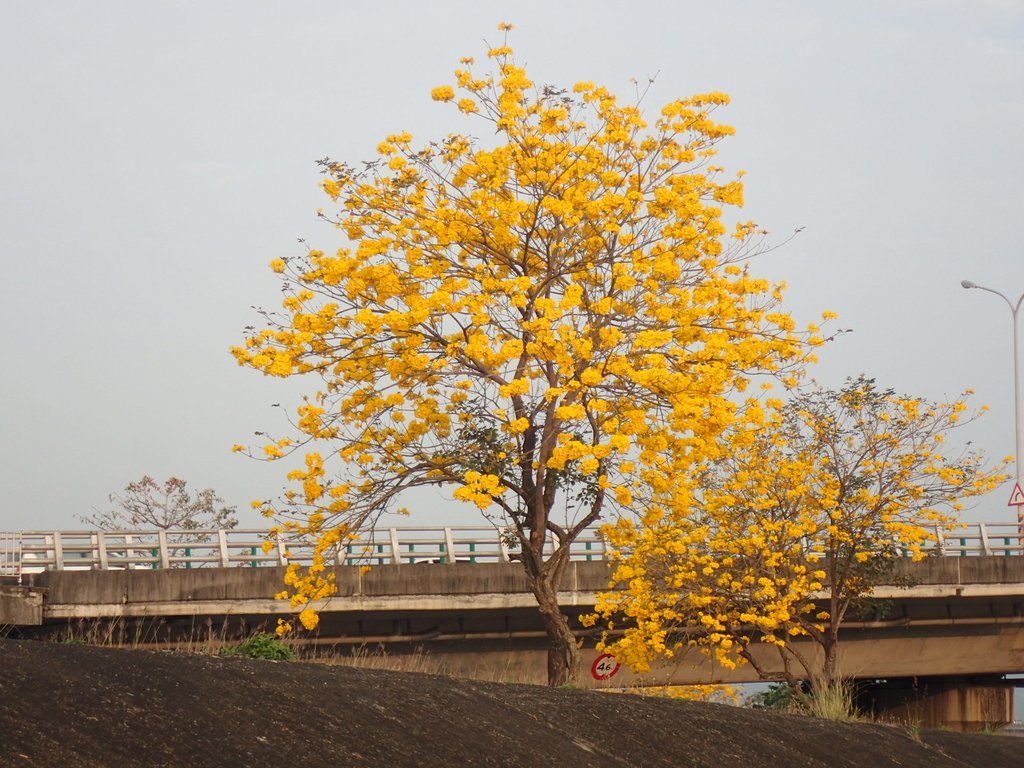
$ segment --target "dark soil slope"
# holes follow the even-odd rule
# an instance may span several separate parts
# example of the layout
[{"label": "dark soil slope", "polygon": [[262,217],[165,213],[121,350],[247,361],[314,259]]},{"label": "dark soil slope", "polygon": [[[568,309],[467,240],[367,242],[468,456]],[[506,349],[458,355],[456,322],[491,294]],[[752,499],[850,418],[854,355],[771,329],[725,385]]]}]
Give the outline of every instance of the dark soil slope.
[{"label": "dark soil slope", "polygon": [[559,766],[565,768],[589,766],[748,768],[752,766],[841,768],[848,766],[927,768],[1024,766],[1024,738],[923,733],[918,740],[898,728],[863,724],[837,724],[721,706],[632,696],[460,681],[440,677],[367,671],[310,664],[265,662],[157,652],[121,650],[4,639],[0,643],[0,764],[7,766],[351,766]]}]

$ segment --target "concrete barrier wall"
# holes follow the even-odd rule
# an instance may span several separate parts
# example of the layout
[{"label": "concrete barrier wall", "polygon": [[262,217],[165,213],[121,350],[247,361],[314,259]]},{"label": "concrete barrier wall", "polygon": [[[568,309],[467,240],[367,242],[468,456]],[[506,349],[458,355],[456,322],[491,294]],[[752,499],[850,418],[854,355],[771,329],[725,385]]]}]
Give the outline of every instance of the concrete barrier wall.
[{"label": "concrete barrier wall", "polygon": [[498,563],[458,563],[449,565],[441,564],[386,565],[374,567],[361,575],[358,568],[340,567],[334,568],[340,595],[380,596],[438,594],[456,595],[467,594],[528,592],[529,588],[521,565]]},{"label": "concrete barrier wall", "polygon": [[86,605],[143,602],[164,602],[206,600],[238,600],[271,598],[283,589],[284,568],[203,568],[195,569],[84,571],[47,571],[30,576],[32,584],[46,590],[48,604],[73,604]]},{"label": "concrete barrier wall", "polygon": [[927,557],[919,561],[899,560],[895,562],[895,575],[909,578],[912,583],[924,585],[937,584],[1024,584],[1024,556],[985,556],[959,557]]},{"label": "concrete barrier wall", "polygon": [[[47,590],[47,603],[87,605],[150,602],[269,599],[284,589],[285,568],[234,568],[96,571],[47,571],[29,576],[33,585]],[[530,589],[521,565],[514,563],[380,565],[363,574],[357,567],[338,567],[334,569],[339,597],[364,596],[464,595],[529,593]],[[608,571],[605,562],[570,562],[562,587],[566,591],[595,592],[608,586]]]},{"label": "concrete barrier wall", "polygon": [[[458,595],[530,593],[529,583],[521,565],[516,563],[457,563],[452,565],[428,564],[376,566],[365,574],[359,574],[358,569],[338,567],[335,571],[340,595],[383,596],[414,595]],[[595,592],[608,587],[608,565],[602,561],[569,562],[561,587],[562,591]]]}]

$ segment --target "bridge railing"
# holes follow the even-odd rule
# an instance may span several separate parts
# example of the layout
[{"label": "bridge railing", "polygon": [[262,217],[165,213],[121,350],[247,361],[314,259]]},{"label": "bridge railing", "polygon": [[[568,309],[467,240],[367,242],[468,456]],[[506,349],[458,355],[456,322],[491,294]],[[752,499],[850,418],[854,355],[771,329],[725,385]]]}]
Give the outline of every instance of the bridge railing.
[{"label": "bridge railing", "polygon": [[[967,523],[943,527],[934,525],[929,531],[930,537],[919,547],[928,556],[1009,556],[1024,555],[1024,534],[1017,523],[1008,523]],[[824,541],[811,535],[804,540],[805,552],[822,557],[828,555]],[[891,543],[898,553],[908,557],[912,554],[912,548],[895,537]]]},{"label": "bridge railing", "polygon": [[17,577],[19,584],[21,580],[21,572],[20,565],[22,556],[21,551],[21,532],[0,532],[0,577]]},{"label": "bridge railing", "polygon": [[936,541],[933,546],[943,555],[961,556],[974,555],[998,555],[1007,556],[1024,554],[1024,537],[1017,522],[1011,523],[996,523],[976,524],[936,531]]},{"label": "bridge railing", "polygon": [[[45,570],[106,570],[220,567],[259,567],[312,562],[313,540],[289,535],[270,537],[266,529],[232,529],[226,530],[46,531],[25,531],[9,534],[0,532],[0,575],[17,575]],[[519,558],[518,542],[494,528],[493,527],[409,527],[376,529],[334,548],[329,554],[329,564],[354,566],[392,564],[436,564],[508,562]],[[585,532],[570,546],[571,560],[603,560],[604,542],[597,530]],[[6,540],[17,536],[18,548],[2,548]],[[549,555],[556,547],[550,537],[545,548]]]},{"label": "bridge railing", "polygon": [[[265,529],[216,530],[40,531],[0,532],[0,576],[13,576],[45,570],[105,570],[228,567],[260,567],[299,563],[306,564],[312,561],[313,541],[293,536],[270,537]],[[359,539],[339,545],[329,555],[330,564],[352,566],[394,564],[439,564],[505,562],[518,559],[519,550],[515,539],[490,526],[422,527],[381,528],[364,533]],[[1024,539],[1016,523],[982,523],[938,529],[926,549],[940,556],[1024,555]],[[570,547],[570,560],[603,560],[606,546],[598,530],[585,531]],[[554,543],[550,536],[545,548],[548,554],[554,551]]]}]

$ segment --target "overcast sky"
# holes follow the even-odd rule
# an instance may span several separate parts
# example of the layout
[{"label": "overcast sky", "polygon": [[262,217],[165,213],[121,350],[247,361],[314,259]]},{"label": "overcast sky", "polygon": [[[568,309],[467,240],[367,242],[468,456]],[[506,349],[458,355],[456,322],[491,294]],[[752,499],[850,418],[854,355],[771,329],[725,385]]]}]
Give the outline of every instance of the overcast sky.
[{"label": "overcast sky", "polygon": [[[448,82],[461,55],[482,56],[500,20],[516,24],[510,41],[534,81],[562,85],[593,79],[628,97],[631,77],[658,76],[646,103],[657,107],[677,96],[722,89],[734,103],[718,116],[738,131],[723,147],[724,165],[746,171],[746,213],[781,239],[802,226],[799,237],[754,265],[755,274],[788,282],[787,307],[800,322],[832,309],[853,332],[830,345],[813,375],[831,387],[861,372],[903,392],[940,400],[971,387],[992,412],[966,436],[995,457],[1013,453],[1011,314],[996,296],[959,287],[964,277],[1017,297],[1024,291],[1024,4],[1011,0],[889,0],[874,2],[437,2],[425,3],[95,2],[0,3],[0,248],[4,339],[0,377],[0,529],[74,528],[77,518],[141,475],[182,477],[198,488],[213,487],[255,524],[248,501],[278,493],[284,470],[230,453],[231,444],[249,442],[256,430],[282,431],[283,412],[317,382],[280,382],[237,367],[228,350],[257,318],[251,305],[275,306],[280,296],[268,261],[301,252],[298,237],[324,248],[338,247],[337,232],[315,219],[315,209],[327,206],[314,159],[369,160],[383,135],[406,130],[425,141],[467,128],[453,108],[430,101],[430,88]],[[453,512],[441,499],[420,505],[418,523],[473,522],[472,511]],[[971,512],[971,519],[1011,520],[1008,485]]]}]

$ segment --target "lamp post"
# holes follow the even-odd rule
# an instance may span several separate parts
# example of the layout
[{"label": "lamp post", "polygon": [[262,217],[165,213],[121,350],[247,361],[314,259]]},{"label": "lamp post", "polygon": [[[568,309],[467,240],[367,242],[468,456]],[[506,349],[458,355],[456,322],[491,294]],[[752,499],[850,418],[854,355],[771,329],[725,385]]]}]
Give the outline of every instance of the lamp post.
[{"label": "lamp post", "polygon": [[[1015,305],[1009,298],[999,291],[980,285],[968,280],[963,280],[960,285],[966,289],[978,289],[997,295],[1005,301],[1011,312],[1013,324],[1014,395],[1015,419],[1015,494],[1017,488],[1021,487],[1022,475],[1022,458],[1021,443],[1022,439],[1019,348],[1018,339],[1018,321],[1019,311],[1024,300],[1024,293],[1020,296]],[[1017,503],[1018,531],[1024,538],[1024,505]]]}]

